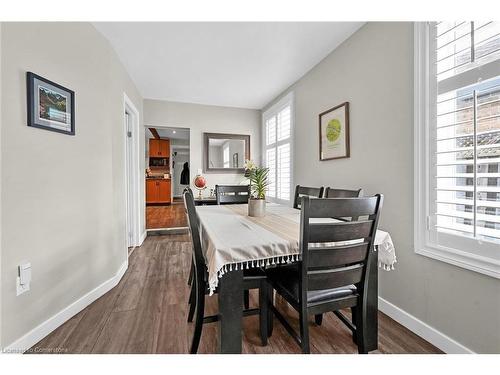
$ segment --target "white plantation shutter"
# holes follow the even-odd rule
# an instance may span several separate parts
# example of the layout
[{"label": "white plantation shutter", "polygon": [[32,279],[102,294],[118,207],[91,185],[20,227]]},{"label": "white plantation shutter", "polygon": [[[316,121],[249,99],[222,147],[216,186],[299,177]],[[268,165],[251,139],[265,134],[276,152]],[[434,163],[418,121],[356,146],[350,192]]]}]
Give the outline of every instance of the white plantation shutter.
[{"label": "white plantation shutter", "polygon": [[266,123],[266,146],[273,145],[276,141],[276,116],[273,116],[267,120]]},{"label": "white plantation shutter", "polygon": [[223,150],[223,166],[224,168],[228,168],[230,167],[229,152],[229,145],[227,144],[225,144]]},{"label": "white plantation shutter", "polygon": [[280,141],[286,139],[290,137],[291,128],[290,115],[290,106],[288,106],[279,112],[277,117],[278,121],[277,136],[277,140]]},{"label": "white plantation shutter", "polygon": [[434,224],[439,232],[494,241],[500,240],[500,80],[500,76],[494,74],[486,80],[482,76],[480,82],[471,85],[466,80],[477,72],[483,76],[480,67],[489,63],[500,64],[500,23],[494,22],[439,22],[431,30],[435,43],[437,93],[436,97],[435,132],[435,159],[436,163]]},{"label": "white plantation shutter", "polygon": [[423,191],[417,198],[428,197],[421,204],[421,212],[427,211],[426,225],[420,239],[429,248],[437,249],[441,258],[448,258],[442,252],[459,250],[463,252],[460,261],[453,255],[449,255],[454,264],[463,263],[468,268],[500,277],[500,75],[500,22],[439,22],[428,24],[420,30],[420,37],[426,41],[427,51],[419,56],[428,56],[427,66],[420,61],[420,77],[425,76],[420,82],[428,87],[419,89],[420,98],[426,98],[421,101],[420,115],[427,120],[425,137],[419,136],[423,161],[427,162],[428,176],[422,175],[419,184],[427,182],[428,186],[420,185]]},{"label": "white plantation shutter", "polygon": [[267,191],[267,196],[271,198],[276,198],[276,148],[271,148],[266,150],[266,167],[269,168],[269,183]]},{"label": "white plantation shutter", "polygon": [[269,169],[269,185],[267,191],[267,197],[276,201],[285,203],[290,202],[291,197],[292,175],[292,157],[291,153],[292,149],[292,95],[288,95],[270,109],[263,114],[263,121],[264,127],[263,131],[265,143],[264,152],[264,163]]},{"label": "white plantation shutter", "polygon": [[277,198],[282,200],[289,201],[290,199],[291,176],[290,171],[291,167],[290,148],[290,143],[286,143],[278,146],[277,171],[278,182],[277,187]]},{"label": "white plantation shutter", "polygon": [[436,156],[436,224],[438,231],[488,240],[500,240],[500,77],[487,82],[478,84],[439,95],[437,101]]},{"label": "white plantation shutter", "polygon": [[498,43],[500,32],[500,23],[496,22],[465,22],[439,22],[435,25],[434,30],[436,42],[436,56],[437,68],[436,72],[438,81],[451,77],[472,68],[477,67],[477,64],[483,64],[498,59],[500,52],[500,46]]}]

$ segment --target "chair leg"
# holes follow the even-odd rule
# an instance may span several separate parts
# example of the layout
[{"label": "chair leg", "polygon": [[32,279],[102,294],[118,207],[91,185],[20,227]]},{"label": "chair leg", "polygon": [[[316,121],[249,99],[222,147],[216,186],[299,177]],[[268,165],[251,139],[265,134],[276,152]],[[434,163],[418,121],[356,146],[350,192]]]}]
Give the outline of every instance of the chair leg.
[{"label": "chair leg", "polygon": [[[351,314],[352,318],[351,319],[352,323],[356,326],[357,322],[357,312],[356,307],[351,307]],[[355,344],[357,344],[357,336],[355,331],[352,336],[353,342]]]},{"label": "chair leg", "polygon": [[191,262],[189,277],[188,280],[188,285],[190,285],[191,287],[193,280],[194,272],[194,268],[193,259]]},{"label": "chair leg", "polygon": [[260,284],[259,293],[259,307],[260,311],[259,312],[260,334],[261,338],[262,346],[266,346],[268,337],[267,335],[268,331],[268,322],[267,322],[269,314],[268,313],[269,306],[268,305],[268,288],[267,281],[263,280]]},{"label": "chair leg", "polygon": [[192,287],[191,288],[189,300],[189,305],[188,322],[192,322],[196,306],[196,288],[194,284],[190,286]]},{"label": "chair leg", "polygon": [[267,289],[268,287],[267,294],[268,311],[267,328],[267,334],[268,338],[272,336],[274,325],[274,315],[272,310],[269,306],[274,306],[274,291],[272,287],[268,284],[267,285]]},{"label": "chair leg", "polygon": [[363,310],[363,305],[361,304],[353,308],[357,310],[354,315],[356,319],[355,323],[356,329],[355,336],[356,334],[356,341],[358,348],[358,354],[367,354],[365,342],[365,337],[364,333],[365,333],[367,328],[366,325],[366,314]]},{"label": "chair leg", "polygon": [[195,301],[196,309],[195,326],[192,341],[190,350],[190,354],[196,354],[199,346],[203,325],[204,312],[205,300],[205,288],[201,288],[196,290],[196,303]]},{"label": "chair leg", "polygon": [[321,326],[323,318],[323,314],[316,314],[315,317],[315,323],[319,326]]},{"label": "chair leg", "polygon": [[249,309],[249,290],[245,290],[244,293],[244,307],[245,309]]},{"label": "chair leg", "polygon": [[309,341],[308,318],[307,311],[306,309],[302,309],[299,313],[300,317],[299,316],[300,322],[300,327],[301,345],[303,354],[309,354],[310,352]]}]

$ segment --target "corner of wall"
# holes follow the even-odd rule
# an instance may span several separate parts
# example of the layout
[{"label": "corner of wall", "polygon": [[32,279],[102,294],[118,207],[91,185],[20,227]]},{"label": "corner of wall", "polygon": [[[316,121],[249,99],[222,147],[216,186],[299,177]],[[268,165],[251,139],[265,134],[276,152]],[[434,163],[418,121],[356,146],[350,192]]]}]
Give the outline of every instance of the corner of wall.
[{"label": "corner of wall", "polygon": [[[2,259],[2,190],[1,186],[2,176],[2,160],[1,145],[2,139],[1,135],[2,129],[2,27],[4,23],[0,22],[0,269],[1,271]],[[3,306],[2,301],[2,290],[0,287],[0,348],[3,348],[2,332],[3,334],[2,325],[3,316],[2,309]],[[0,285],[1,283],[1,274],[0,276]]]}]

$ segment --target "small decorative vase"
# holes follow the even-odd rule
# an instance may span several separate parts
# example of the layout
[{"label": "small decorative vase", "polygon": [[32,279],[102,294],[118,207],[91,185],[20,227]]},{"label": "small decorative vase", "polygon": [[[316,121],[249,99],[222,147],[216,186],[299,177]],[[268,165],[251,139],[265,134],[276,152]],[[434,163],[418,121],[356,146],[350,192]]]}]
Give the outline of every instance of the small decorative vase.
[{"label": "small decorative vase", "polygon": [[266,203],[265,199],[256,199],[250,198],[248,202],[248,216],[255,217],[261,217],[265,216],[265,213]]}]

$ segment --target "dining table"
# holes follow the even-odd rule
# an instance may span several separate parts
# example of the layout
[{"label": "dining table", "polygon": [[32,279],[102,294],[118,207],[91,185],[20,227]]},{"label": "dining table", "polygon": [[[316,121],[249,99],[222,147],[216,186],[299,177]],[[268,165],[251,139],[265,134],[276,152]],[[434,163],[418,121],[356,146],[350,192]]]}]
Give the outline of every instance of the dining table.
[{"label": "dining table", "polygon": [[[243,270],[258,267],[278,266],[300,261],[299,239],[300,235],[300,210],[283,205],[267,202],[266,213],[264,217],[249,217],[247,204],[197,206],[196,211],[199,219],[202,244],[208,271],[210,296],[217,290],[219,308],[218,317],[218,349],[220,353],[242,353],[243,281]],[[366,333],[367,351],[377,350],[378,342],[378,268],[387,271],[394,269],[396,258],[394,246],[388,232],[378,229],[374,243],[373,253],[367,266],[367,312],[368,329]]]}]

